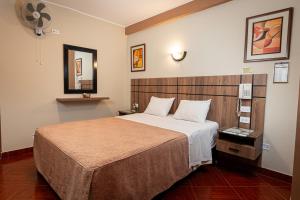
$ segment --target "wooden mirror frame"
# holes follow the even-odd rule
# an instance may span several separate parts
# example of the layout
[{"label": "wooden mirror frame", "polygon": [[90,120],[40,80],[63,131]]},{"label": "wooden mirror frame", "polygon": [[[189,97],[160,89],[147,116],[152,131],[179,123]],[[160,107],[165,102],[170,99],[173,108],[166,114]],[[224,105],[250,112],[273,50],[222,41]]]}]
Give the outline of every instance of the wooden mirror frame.
[{"label": "wooden mirror frame", "polygon": [[[97,93],[97,50],[93,49],[86,48],[75,46],[65,44],[63,45],[64,57],[64,93],[67,94],[72,94],[91,93]],[[70,50],[79,51],[83,52],[92,53],[93,57],[93,79],[92,84],[93,82],[93,88],[92,90],[76,89],[69,89],[69,68],[68,64],[69,58],[68,51]]]}]

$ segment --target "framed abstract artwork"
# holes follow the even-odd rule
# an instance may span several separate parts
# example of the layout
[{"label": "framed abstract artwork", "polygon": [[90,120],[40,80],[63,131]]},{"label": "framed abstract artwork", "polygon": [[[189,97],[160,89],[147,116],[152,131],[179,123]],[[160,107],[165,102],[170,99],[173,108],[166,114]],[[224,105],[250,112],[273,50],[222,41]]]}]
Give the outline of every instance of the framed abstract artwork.
[{"label": "framed abstract artwork", "polygon": [[257,62],[279,60],[285,60],[289,59],[290,53],[291,35],[292,31],[293,15],[293,8],[289,8],[281,10],[272,12],[247,18],[246,23],[246,34],[245,43],[244,62]]},{"label": "framed abstract artwork", "polygon": [[131,72],[134,72],[145,71],[145,64],[146,58],[145,60],[146,45],[144,44],[139,44],[141,45],[132,46],[131,49]]},{"label": "framed abstract artwork", "polygon": [[82,74],[82,58],[79,58],[75,60],[76,68],[76,74],[77,76],[81,76]]}]

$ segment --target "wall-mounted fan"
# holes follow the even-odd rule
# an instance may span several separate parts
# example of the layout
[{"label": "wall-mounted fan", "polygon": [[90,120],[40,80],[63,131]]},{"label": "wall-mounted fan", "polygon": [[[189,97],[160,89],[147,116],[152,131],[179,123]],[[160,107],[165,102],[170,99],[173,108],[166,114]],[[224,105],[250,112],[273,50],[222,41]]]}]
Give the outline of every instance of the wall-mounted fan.
[{"label": "wall-mounted fan", "polygon": [[44,31],[51,23],[51,18],[49,10],[45,4],[44,2],[37,0],[28,0],[23,4],[22,9],[22,15],[23,19],[28,27],[34,29],[36,36],[40,36],[44,35]]}]

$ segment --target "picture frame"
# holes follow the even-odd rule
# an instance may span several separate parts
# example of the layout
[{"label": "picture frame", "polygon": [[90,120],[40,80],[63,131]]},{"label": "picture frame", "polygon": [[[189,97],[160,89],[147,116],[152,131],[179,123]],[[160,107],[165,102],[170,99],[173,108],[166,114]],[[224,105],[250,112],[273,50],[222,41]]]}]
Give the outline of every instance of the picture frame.
[{"label": "picture frame", "polygon": [[290,55],[290,49],[293,19],[293,15],[294,7],[284,9],[255,16],[246,18],[246,27],[244,57],[244,63],[253,62],[258,62],[280,60],[285,60],[289,59]]},{"label": "picture frame", "polygon": [[146,69],[146,55],[145,57],[146,49],[146,44],[139,44],[141,45],[132,46],[131,49],[131,72],[138,72],[145,71]]},{"label": "picture frame", "polygon": [[273,83],[288,83],[289,66],[289,62],[281,62],[279,63],[275,63],[274,68]]},{"label": "picture frame", "polygon": [[75,60],[76,70],[76,75],[78,76],[82,76],[82,58],[79,58]]}]

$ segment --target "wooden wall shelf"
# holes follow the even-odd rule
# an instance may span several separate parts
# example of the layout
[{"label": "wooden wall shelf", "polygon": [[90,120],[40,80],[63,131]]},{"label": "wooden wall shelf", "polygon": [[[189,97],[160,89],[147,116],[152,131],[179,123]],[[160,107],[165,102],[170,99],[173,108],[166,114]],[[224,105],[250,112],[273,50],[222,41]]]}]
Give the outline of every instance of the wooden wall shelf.
[{"label": "wooden wall shelf", "polygon": [[96,97],[86,98],[80,97],[78,98],[57,98],[56,101],[62,103],[66,103],[70,102],[68,103],[75,102],[79,103],[82,102],[99,102],[103,100],[107,100],[110,98],[108,97]]}]

